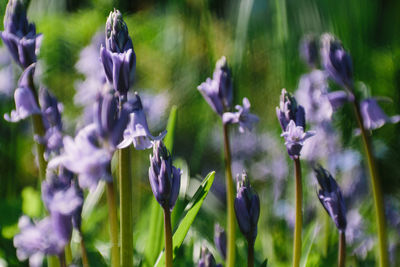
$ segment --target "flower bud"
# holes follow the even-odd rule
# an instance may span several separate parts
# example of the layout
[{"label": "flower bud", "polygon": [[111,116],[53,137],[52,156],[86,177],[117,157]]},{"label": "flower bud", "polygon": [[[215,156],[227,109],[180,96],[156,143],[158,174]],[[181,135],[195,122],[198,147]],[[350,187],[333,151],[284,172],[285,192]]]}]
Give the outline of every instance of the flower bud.
[{"label": "flower bud", "polygon": [[198,263],[198,267],[217,267],[222,266],[219,264],[217,265],[214,257],[210,251],[205,247],[202,248],[201,257]]},{"label": "flower bud", "polygon": [[177,199],[180,187],[180,183],[181,173],[180,169],[175,168],[172,164],[172,158],[169,152],[162,142],[163,141],[155,141],[153,145],[153,156],[150,155],[150,159],[149,176],[150,184],[154,195],[156,199],[163,208],[172,210],[174,206]]},{"label": "flower bud", "polygon": [[314,168],[316,177],[321,188],[318,192],[318,197],[321,203],[340,231],[345,232],[347,223],[346,218],[346,210],[344,201],[342,195],[341,191],[336,182],[330,173],[326,170],[320,166]]},{"label": "flower bud", "polygon": [[119,10],[114,9],[114,11],[111,11],[107,20],[105,29],[106,35],[106,48],[112,52],[123,53],[123,52],[133,48],[132,42],[129,36],[128,30],[127,26],[122,17],[122,15]]},{"label": "flower bud", "polygon": [[226,253],[227,237],[225,232],[223,228],[218,224],[216,224],[214,229],[214,242],[216,247],[225,261],[226,258]]},{"label": "flower bud", "polygon": [[241,178],[238,174],[237,181],[237,194],[234,203],[235,212],[239,227],[243,235],[245,236],[249,243],[253,243],[255,241],[257,234],[257,225],[260,213],[260,201],[258,196],[251,186],[247,177],[247,173],[243,172]]},{"label": "flower bud", "polygon": [[280,100],[280,105],[276,109],[277,116],[283,131],[285,131],[288,125],[291,120],[295,122],[296,126],[300,126],[305,128],[305,113],[304,109],[301,105],[297,105],[296,99],[289,93],[284,89],[282,89]]},{"label": "flower bud", "polygon": [[318,48],[317,41],[315,37],[311,35],[307,35],[301,40],[300,45],[300,56],[309,67],[314,68],[317,66],[318,58]]}]

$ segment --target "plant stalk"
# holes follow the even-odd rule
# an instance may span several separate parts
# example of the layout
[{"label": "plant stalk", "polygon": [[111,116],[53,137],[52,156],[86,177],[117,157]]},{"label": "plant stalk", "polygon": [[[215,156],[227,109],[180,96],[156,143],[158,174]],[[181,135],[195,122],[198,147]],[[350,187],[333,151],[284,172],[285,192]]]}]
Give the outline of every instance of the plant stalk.
[{"label": "plant stalk", "polygon": [[132,200],[133,191],[132,186],[132,178],[130,165],[131,155],[130,151],[130,147],[127,147],[118,151],[119,161],[119,176],[120,198],[120,217],[121,259],[121,266],[128,267],[133,267],[133,223]]},{"label": "plant stalk", "polygon": [[65,255],[64,251],[60,253],[58,257],[59,257],[60,266],[63,267],[67,267],[65,256]]},{"label": "plant stalk", "polygon": [[[44,145],[39,143],[40,142],[35,142],[36,144],[37,159],[38,161],[39,175],[40,181],[44,181],[46,177],[46,173],[47,163],[44,158],[45,147]],[[33,114],[32,116],[33,130],[34,135],[39,137],[43,137],[45,134],[45,130],[42,117],[40,114]]]},{"label": "plant stalk", "polygon": [[223,124],[224,145],[225,165],[225,173],[226,193],[227,209],[228,213],[227,220],[227,244],[228,242],[227,250],[226,267],[233,267],[235,262],[235,224],[234,203],[234,199],[233,180],[231,168],[231,155],[229,139],[228,126],[227,124]]},{"label": "plant stalk", "polygon": [[254,242],[249,240],[248,241],[248,257],[247,261],[248,263],[248,267],[254,267]]},{"label": "plant stalk", "polygon": [[82,266],[85,267],[89,267],[89,263],[87,254],[86,247],[84,241],[83,235],[81,231],[79,231],[80,237],[81,256],[82,258]]},{"label": "plant stalk", "polygon": [[358,101],[354,100],[352,103],[353,107],[356,117],[358,125],[361,131],[364,149],[365,149],[370,176],[376,215],[376,222],[378,229],[378,237],[379,255],[380,253],[379,262],[379,267],[385,267],[389,266],[388,253],[387,237],[383,197],[379,179],[379,177],[373,153],[370,139],[368,134],[364,127],[363,120],[360,110]]},{"label": "plant stalk", "polygon": [[72,262],[72,257],[71,244],[70,242],[72,241],[70,241],[66,244],[65,249],[65,258],[66,264],[67,266],[71,264]]},{"label": "plant stalk", "polygon": [[171,213],[168,207],[167,207],[163,209],[164,211],[164,223],[165,243],[165,266],[168,267],[172,267],[173,265],[172,237],[171,217]]},{"label": "plant stalk", "polygon": [[298,157],[294,159],[295,167],[295,228],[294,232],[293,255],[293,267],[299,267],[300,263],[302,243],[301,237],[302,231],[302,186],[301,167],[299,158]]},{"label": "plant stalk", "polygon": [[346,252],[346,241],[345,232],[341,231],[339,233],[339,246],[338,263],[338,267],[343,267],[345,266]]},{"label": "plant stalk", "polygon": [[120,265],[120,259],[118,243],[118,226],[117,211],[115,194],[114,183],[112,182],[107,182],[107,199],[109,211],[109,222],[110,228],[111,250],[111,266],[114,267],[119,267]]}]

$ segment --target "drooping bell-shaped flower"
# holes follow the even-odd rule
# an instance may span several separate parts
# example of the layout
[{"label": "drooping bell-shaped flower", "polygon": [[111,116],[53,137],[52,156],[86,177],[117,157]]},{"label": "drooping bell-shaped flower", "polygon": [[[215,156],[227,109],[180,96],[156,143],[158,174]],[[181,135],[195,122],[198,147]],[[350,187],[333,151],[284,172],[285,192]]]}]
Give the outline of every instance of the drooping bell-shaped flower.
[{"label": "drooping bell-shaped flower", "polygon": [[36,100],[33,93],[34,88],[31,88],[31,82],[33,78],[33,74],[35,69],[35,64],[32,64],[23,72],[20,79],[18,83],[18,88],[15,90],[14,97],[16,108],[16,110],[12,110],[10,115],[4,114],[5,120],[12,122],[17,122],[30,116],[34,114],[40,114],[40,110]]},{"label": "drooping bell-shaped flower", "polygon": [[290,121],[294,121],[296,125],[305,128],[305,113],[304,108],[300,105],[298,105],[296,100],[291,94],[286,91],[286,89],[282,89],[280,100],[280,105],[276,109],[277,116],[283,131],[286,131],[288,125]]},{"label": "drooping bell-shaped flower", "polygon": [[204,246],[202,247],[201,256],[198,263],[198,267],[221,267],[223,266],[219,264],[217,265],[214,257],[210,251]]},{"label": "drooping bell-shaped flower", "polygon": [[226,255],[227,238],[225,230],[218,224],[216,224],[214,230],[214,242],[217,249],[225,261],[227,253]]},{"label": "drooping bell-shaped flower", "polygon": [[26,1],[20,0],[10,0],[7,5],[6,12],[4,19],[4,31],[0,32],[0,36],[13,58],[22,68],[26,68],[36,61],[36,55],[40,47],[42,37],[41,34],[37,35],[35,25],[28,22],[26,14]]},{"label": "drooping bell-shaped flower", "polygon": [[123,140],[118,146],[119,149],[127,147],[132,144],[138,150],[142,150],[147,149],[152,147],[154,141],[162,140],[166,134],[166,130],[158,135],[160,136],[155,137],[151,134],[147,123],[146,116],[144,112],[141,100],[138,94],[135,92],[134,98],[127,103],[130,105],[131,112],[130,115],[130,120],[123,134]]},{"label": "drooping bell-shaped flower", "polygon": [[372,130],[382,127],[384,124],[389,123],[398,123],[400,120],[400,115],[396,115],[391,117],[387,116],[381,108],[378,103],[378,99],[374,98],[368,98],[361,101],[360,105],[360,109],[363,120],[364,127],[367,129]]},{"label": "drooping bell-shaped flower", "polygon": [[197,87],[207,102],[216,113],[222,116],[224,112],[228,111],[232,104],[233,91],[231,74],[227,64],[226,58],[224,56],[217,61],[215,69],[213,75],[213,79],[207,78],[207,80]]},{"label": "drooping bell-shaped flower", "polygon": [[237,105],[235,107],[238,111],[233,113],[231,112],[225,112],[222,117],[223,123],[226,124],[239,124],[239,131],[244,134],[245,129],[251,130],[253,128],[253,124],[257,123],[259,120],[258,116],[255,115],[250,113],[250,106],[251,106],[249,101],[246,97],[244,98],[243,99],[243,106]]},{"label": "drooping bell-shaped flower", "polygon": [[309,35],[305,35],[307,36],[304,36],[300,43],[300,55],[303,60],[310,68],[314,68],[317,66],[319,57],[318,46],[315,36]]},{"label": "drooping bell-shaped flower", "polygon": [[127,93],[133,81],[136,64],[136,56],[133,47],[132,41],[128,33],[128,28],[122,18],[122,14],[117,10],[113,10],[110,14],[107,20],[105,29],[106,39],[106,47],[101,46],[100,51],[100,55],[108,82],[112,84],[115,90],[117,90],[121,96],[126,96]]},{"label": "drooping bell-shaped flower", "polygon": [[234,203],[234,207],[239,227],[242,233],[246,238],[249,243],[254,243],[257,236],[257,225],[260,213],[260,202],[259,198],[257,194],[251,186],[249,181],[245,172],[244,171],[240,177],[238,174],[237,181],[237,194]]},{"label": "drooping bell-shaped flower", "polygon": [[314,168],[315,175],[321,188],[318,192],[318,197],[321,203],[338,228],[338,230],[344,232],[346,229],[347,224],[346,217],[346,209],[342,194],[340,189],[336,182],[330,173],[326,170],[320,166]]},{"label": "drooping bell-shaped flower", "polygon": [[149,179],[152,190],[155,197],[163,209],[169,209],[172,211],[176,201],[179,193],[181,176],[181,171],[179,168],[175,168],[172,164],[172,158],[169,152],[165,146],[161,141],[155,141],[153,145],[153,154],[154,155],[150,156]]},{"label": "drooping bell-shaped flower", "polygon": [[285,144],[287,148],[288,154],[293,158],[299,157],[300,156],[300,152],[303,146],[305,140],[306,140],[316,134],[315,133],[314,131],[310,131],[304,132],[304,130],[302,126],[296,126],[294,122],[294,121],[291,120],[285,132],[284,131],[281,135],[285,140]]},{"label": "drooping bell-shaped flower", "polygon": [[331,79],[341,86],[351,90],[353,83],[353,70],[352,61],[350,56],[347,51],[343,48],[342,43],[330,34],[326,33],[321,36],[321,54],[322,64]]}]

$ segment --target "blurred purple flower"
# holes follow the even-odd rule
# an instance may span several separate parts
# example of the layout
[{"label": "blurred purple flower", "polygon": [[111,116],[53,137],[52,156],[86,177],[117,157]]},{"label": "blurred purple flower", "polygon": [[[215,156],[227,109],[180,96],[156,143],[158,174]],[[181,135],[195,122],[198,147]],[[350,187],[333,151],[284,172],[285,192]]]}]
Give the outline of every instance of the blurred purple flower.
[{"label": "blurred purple flower", "polygon": [[224,124],[239,124],[239,130],[242,134],[245,130],[246,129],[251,130],[253,126],[253,124],[258,122],[259,120],[258,116],[255,115],[250,113],[250,104],[249,100],[245,97],[244,99],[243,97],[243,107],[239,105],[234,106],[238,111],[234,113],[230,112],[225,112],[222,117],[222,119]]},{"label": "blurred purple flower", "polygon": [[223,266],[219,264],[217,265],[214,257],[210,251],[204,246],[203,246],[201,254],[201,258],[200,258],[198,263],[198,267],[221,267]]},{"label": "blurred purple flower", "polygon": [[367,98],[362,101],[360,105],[360,110],[362,115],[364,127],[367,129],[372,130],[382,127],[385,123],[398,123],[400,120],[400,115],[397,115],[390,117],[385,114],[379,105],[376,98]]},{"label": "blurred purple flower", "polygon": [[63,109],[63,105],[57,101],[57,100],[54,95],[53,95],[45,88],[40,88],[39,95],[39,100],[41,107],[43,116],[45,120],[44,124],[48,127],[57,127],[60,131],[62,127],[61,113]]},{"label": "blurred purple flower", "polygon": [[162,132],[159,136],[155,137],[150,133],[147,122],[145,112],[144,114],[142,103],[139,95],[135,92],[134,99],[128,102],[131,106],[131,110],[130,119],[128,125],[123,134],[123,140],[118,146],[119,149],[127,147],[131,144],[138,150],[142,150],[147,149],[152,147],[154,141],[162,140],[166,134],[166,131]]},{"label": "blurred purple flower", "polygon": [[15,77],[15,75],[11,61],[12,61],[6,48],[2,47],[0,49],[0,81],[2,81],[0,84],[0,97],[5,96],[5,97],[9,97],[13,94],[15,87],[14,81]]},{"label": "blurred purple flower", "polygon": [[233,92],[231,74],[227,64],[226,58],[224,56],[217,61],[215,69],[213,75],[213,79],[207,78],[207,80],[197,87],[198,89],[203,96],[207,102],[215,112],[221,116],[224,112],[228,110],[232,104],[232,98]]},{"label": "blurred purple flower", "polygon": [[302,39],[300,43],[300,55],[303,60],[309,67],[314,68],[317,66],[318,58],[318,47],[316,37],[311,35],[307,35],[302,38]]},{"label": "blurred purple flower", "polygon": [[4,31],[0,32],[0,36],[5,44],[14,60],[24,69],[36,61],[36,55],[38,52],[42,38],[41,34],[37,35],[35,25],[32,23],[28,23],[26,12],[27,7],[25,5],[25,1],[21,0],[10,0],[7,5],[6,12],[4,19]]},{"label": "blurred purple flower", "polygon": [[350,56],[344,49],[340,41],[330,34],[326,33],[321,36],[321,52],[322,64],[324,68],[327,72],[330,78],[332,79],[341,86],[351,90],[353,83],[353,70],[352,61]]},{"label": "blurred purple flower", "polygon": [[305,128],[305,113],[304,109],[301,105],[297,105],[296,99],[289,93],[284,89],[282,89],[280,100],[280,105],[276,109],[277,116],[283,131],[286,131],[290,121],[294,121],[296,125]]},{"label": "blurred purple flower", "polygon": [[214,228],[214,242],[217,249],[221,255],[224,260],[226,259],[226,255],[227,237],[225,231],[219,224],[216,224]]},{"label": "blurred purple flower", "polygon": [[179,168],[175,168],[172,164],[172,158],[169,152],[162,142],[163,141],[155,141],[153,145],[153,154],[154,155],[150,156],[149,179],[152,190],[155,197],[157,201],[158,201],[162,208],[172,210],[174,206],[177,199],[179,193],[181,176],[181,171]]},{"label": "blurred purple flower", "polygon": [[336,91],[328,93],[327,96],[329,100],[334,111],[338,109],[340,107],[347,102],[352,101],[353,101],[354,97],[351,95],[347,95],[349,94],[344,91],[341,90],[337,91]]},{"label": "blurred purple flower", "polygon": [[296,125],[293,120],[291,120],[287,127],[286,131],[281,134],[281,136],[285,138],[285,144],[287,148],[288,152],[290,156],[295,158],[300,156],[300,152],[303,146],[305,140],[306,140],[316,134],[315,133],[314,131],[310,131],[304,132],[304,128],[300,126],[296,126]]}]

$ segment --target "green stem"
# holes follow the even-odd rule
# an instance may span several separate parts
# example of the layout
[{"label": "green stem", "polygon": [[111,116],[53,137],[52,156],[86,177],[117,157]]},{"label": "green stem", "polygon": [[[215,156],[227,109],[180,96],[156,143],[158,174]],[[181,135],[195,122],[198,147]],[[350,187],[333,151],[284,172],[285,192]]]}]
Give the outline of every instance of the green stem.
[{"label": "green stem", "polygon": [[82,265],[84,267],[89,267],[89,263],[86,249],[83,236],[82,232],[81,231],[79,232],[80,236],[80,245],[81,249]]},{"label": "green stem", "polygon": [[380,258],[379,259],[379,267],[385,267],[389,265],[388,255],[387,238],[383,198],[382,191],[380,185],[379,177],[375,161],[373,155],[372,147],[369,136],[366,131],[363,124],[363,120],[361,115],[358,101],[356,99],[352,102],[358,125],[361,131],[362,138],[364,147],[366,153],[370,176],[373,194],[374,204],[376,215],[376,223],[378,227],[378,242]]},{"label": "green stem", "polygon": [[225,169],[226,195],[228,216],[227,217],[227,244],[228,242],[227,250],[226,267],[233,267],[235,262],[235,225],[234,202],[234,198],[233,181],[231,167],[231,156],[229,139],[228,126],[227,124],[223,124],[224,145],[225,159]]},{"label": "green stem", "polygon": [[52,255],[48,255],[47,258],[47,262],[49,267],[58,267],[60,266],[60,262],[59,261],[57,258],[57,256]]},{"label": "green stem", "polygon": [[346,249],[346,243],[345,232],[341,231],[339,233],[339,248],[338,263],[338,267],[345,267]]},{"label": "green stem", "polygon": [[128,267],[133,267],[133,225],[132,202],[132,197],[133,193],[132,186],[132,180],[130,164],[131,155],[130,151],[130,147],[128,147],[118,151],[119,161],[119,175],[120,197],[120,225],[121,233],[121,266]]},{"label": "green stem", "polygon": [[248,267],[254,267],[254,242],[248,240],[248,257],[247,261],[248,263]]},{"label": "green stem", "polygon": [[297,267],[300,265],[301,251],[302,242],[301,238],[302,228],[302,186],[301,167],[299,158],[294,158],[295,168],[295,228],[294,233],[293,256],[293,267]]},{"label": "green stem", "polygon": [[110,228],[111,250],[111,266],[114,267],[119,267],[120,265],[120,259],[118,243],[118,226],[117,211],[115,195],[114,183],[112,182],[108,182],[107,185],[107,199],[109,211],[109,220]]},{"label": "green stem", "polygon": [[168,207],[164,209],[164,222],[165,242],[165,255],[166,259],[165,264],[166,267],[171,267],[173,266],[172,243],[172,236],[171,217],[171,213]]},{"label": "green stem", "polygon": [[65,247],[65,260],[67,265],[70,265],[72,262],[72,256],[71,245],[70,240]]}]

